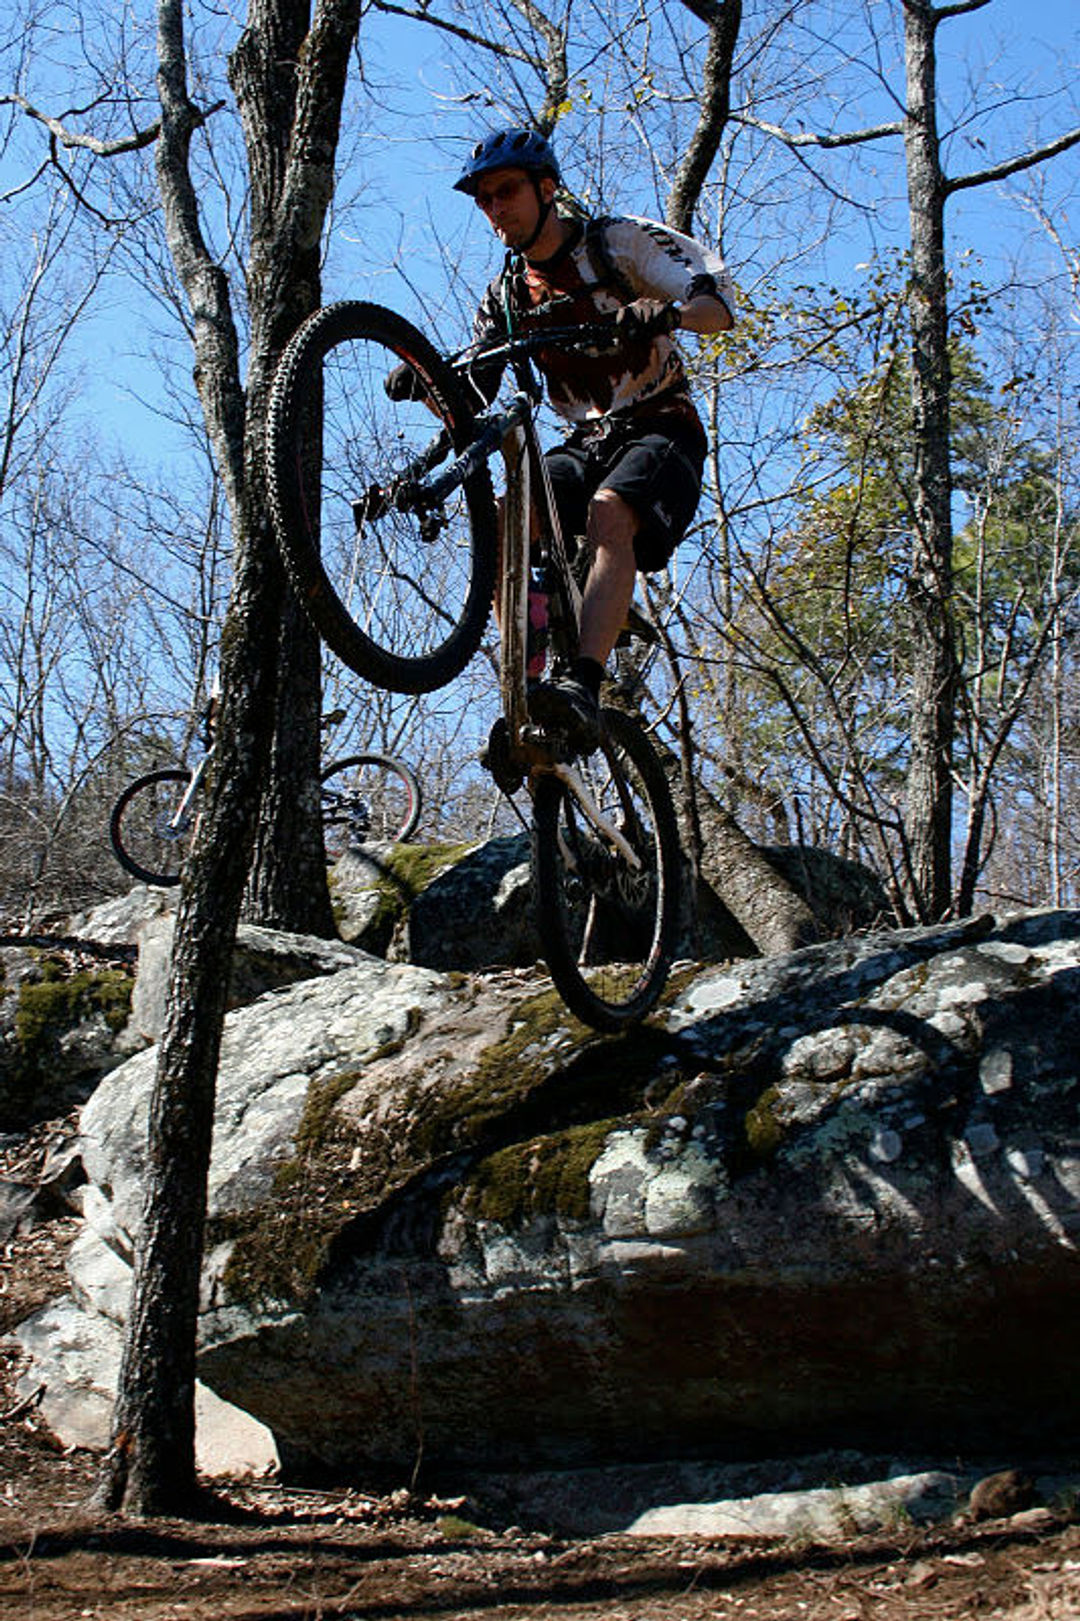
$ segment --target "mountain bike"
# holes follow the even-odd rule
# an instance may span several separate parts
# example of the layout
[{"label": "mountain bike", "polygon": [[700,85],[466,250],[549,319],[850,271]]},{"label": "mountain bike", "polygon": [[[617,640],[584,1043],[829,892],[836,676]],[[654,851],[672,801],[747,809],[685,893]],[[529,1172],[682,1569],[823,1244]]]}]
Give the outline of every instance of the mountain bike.
[{"label": "mountain bike", "polygon": [[[529,357],[544,344],[613,346],[610,327],[560,327],[444,358],[409,321],[375,304],[345,301],[313,313],[290,341],[273,384],[268,416],[267,469],[275,530],[293,586],[323,639],[344,663],[377,686],[404,694],[434,690],[454,680],[480,646],[496,587],[497,517],[489,462],[501,452],[506,475],[496,617],[500,628],[500,717],[485,762],[508,795],[524,784],[532,798],[531,867],[540,936],[550,976],[570,1010],[595,1029],[617,1030],[644,1018],[662,994],[678,935],[682,854],[668,780],[647,734],[636,720],[614,707],[602,707],[598,746],[577,757],[568,736],[529,717],[529,589],[546,595],[549,671],[554,678],[570,667],[576,651],[582,597],[572,560],[575,543],[562,535],[536,429],[541,393]],[[508,361],[518,386],[509,403],[476,413],[468,375],[485,363]]]},{"label": "mountain bike", "polygon": [[[204,753],[193,770],[177,767],[159,769],[136,778],[119,796],[110,814],[109,835],[115,857],[128,873],[146,884],[168,887],[179,884],[183,861],[192,842],[200,800],[214,751],[213,729],[214,705],[211,701],[201,720]],[[405,842],[416,829],[422,809],[420,786],[414,772],[402,762],[378,753],[349,755],[326,766],[319,776],[324,842],[328,860],[335,861],[348,850],[370,841]],[[324,729],[344,718],[343,709],[323,718]]]}]

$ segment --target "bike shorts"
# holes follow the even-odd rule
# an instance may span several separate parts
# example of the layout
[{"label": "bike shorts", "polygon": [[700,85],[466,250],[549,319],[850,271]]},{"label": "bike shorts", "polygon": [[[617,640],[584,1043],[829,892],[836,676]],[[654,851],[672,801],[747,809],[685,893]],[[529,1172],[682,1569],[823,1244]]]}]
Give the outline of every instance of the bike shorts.
[{"label": "bike shorts", "polygon": [[700,496],[705,449],[692,432],[633,431],[621,425],[617,430],[597,438],[577,434],[545,455],[564,536],[582,536],[586,533],[588,508],[593,495],[600,489],[611,489],[636,511],[640,522],[634,541],[637,566],[644,573],[664,568],[693,518]]}]

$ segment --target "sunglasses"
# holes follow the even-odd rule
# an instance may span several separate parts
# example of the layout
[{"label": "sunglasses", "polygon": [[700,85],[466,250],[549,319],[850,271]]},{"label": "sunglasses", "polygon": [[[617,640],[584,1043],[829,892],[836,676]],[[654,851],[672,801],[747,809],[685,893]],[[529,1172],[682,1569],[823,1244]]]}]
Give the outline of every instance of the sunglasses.
[{"label": "sunglasses", "polygon": [[475,195],[475,201],[478,207],[486,213],[490,213],[497,205],[511,202],[522,188],[530,183],[526,177],[506,178],[498,185],[484,190],[478,189]]}]

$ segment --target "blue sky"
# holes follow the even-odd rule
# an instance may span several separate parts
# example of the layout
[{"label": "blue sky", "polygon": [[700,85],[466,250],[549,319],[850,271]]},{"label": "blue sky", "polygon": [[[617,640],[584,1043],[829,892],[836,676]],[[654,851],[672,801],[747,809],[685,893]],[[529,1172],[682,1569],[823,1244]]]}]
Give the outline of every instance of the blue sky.
[{"label": "blue sky", "polygon": [[[430,29],[368,13],[363,48],[369,73],[392,84],[396,118],[360,149],[370,190],[360,225],[335,225],[326,294],[372,297],[427,320],[439,309],[450,278],[446,261],[464,268],[466,281],[434,321],[436,339],[451,347],[464,337],[469,295],[499,256],[483,221],[450,187],[468,138],[498,115],[446,101],[451,85],[443,40]],[[996,84],[1080,83],[1080,0],[994,0],[984,10],[943,24],[939,34],[939,75],[943,128],[963,110],[970,81],[991,105]],[[168,447],[169,434],[134,394],[154,391],[147,355],[155,345],[152,322],[141,318],[138,294],[115,288],[85,335],[84,348],[94,381],[88,414],[98,432],[150,452]],[[1058,251],[1017,199],[1017,188],[996,186],[958,194],[949,205],[947,225],[954,255],[970,244],[985,262],[984,278],[992,283],[1017,259],[1035,280],[1060,268]],[[843,282],[858,275],[874,246],[903,239],[906,223],[901,142],[897,139],[860,150],[855,188],[877,207],[872,229],[866,217],[835,233],[820,258],[819,273]],[[1040,136],[1080,123],[1080,100],[1075,90],[1049,109],[1035,96],[1019,104],[1004,96],[999,113],[966,130],[949,149],[952,169],[977,167],[1011,154],[1036,131]],[[1080,148],[1054,161],[1052,186],[1066,234],[1074,245],[1080,236]],[[738,213],[726,248],[735,268],[753,265],[769,251],[761,221],[749,205]],[[837,127],[896,115],[885,96],[866,95],[860,106],[836,110]],[[572,117],[567,121],[563,156],[571,181],[575,178]],[[819,171],[839,175],[844,159],[816,159]],[[899,0],[872,0],[871,12],[885,18]],[[619,198],[619,204],[648,210],[647,198]],[[806,108],[808,124],[828,109]],[[829,0],[820,0],[823,19],[832,15]]]},{"label": "blue sky", "polygon": [[[433,220],[442,235],[455,242],[462,236],[484,251],[483,221],[470,221],[449,188],[473,118],[431,100],[450,86],[439,37],[415,25],[381,18],[371,48],[375,60],[404,87],[399,94],[410,110],[416,134],[396,134],[377,158],[385,201],[383,215],[367,222],[382,239],[389,259],[399,240],[399,217],[411,219],[413,236],[421,243]],[[1080,0],[994,0],[982,11],[943,23],[938,33],[941,130],[963,117],[972,81],[987,104],[994,107],[996,84],[1037,89],[1049,79],[1080,84]],[[1009,156],[1028,140],[1080,124],[1080,96],[1048,109],[1034,93],[1028,101],[1008,106],[956,138],[949,151],[953,171],[965,172]],[[987,250],[1038,240],[1030,219],[1000,186],[958,193],[950,203],[948,224],[953,243],[982,240]],[[895,139],[860,151],[867,192],[880,209],[879,240],[907,230],[901,143]],[[850,121],[855,125],[896,116],[896,109],[883,95],[875,101],[867,96]],[[852,228],[848,269],[865,257],[867,238],[861,228]],[[1066,165],[1072,170],[1074,188],[1080,177],[1080,149],[1058,160],[1057,191]],[[754,257],[753,218],[741,221],[748,259]],[[836,174],[843,159],[816,160],[820,171]],[[564,161],[573,179],[575,154],[569,139],[563,149]],[[1080,230],[1080,210],[1073,201],[1073,240]],[[879,0],[875,10],[896,9],[897,0]],[[493,116],[485,110],[475,116],[482,126]],[[816,123],[815,109],[807,108],[807,125]],[[836,273],[843,273],[844,252],[837,256]],[[729,246],[733,261],[739,257],[740,243]],[[843,109],[836,122],[847,128]]]},{"label": "blue sky", "polygon": [[[451,187],[468,140],[496,114],[436,99],[450,88],[441,41],[428,30],[367,13],[363,46],[369,71],[392,84],[396,117],[361,141],[363,212],[334,222],[326,297],[373,297],[421,320],[437,341],[453,348],[466,336],[470,300],[501,257],[484,221]],[[1013,85],[1045,75],[1070,88],[1051,109],[1034,97],[1019,103],[1003,95],[1000,111],[966,132],[949,153],[954,170],[1001,159],[1022,147],[1035,129],[1042,137],[1080,123],[1080,0],[994,0],[984,10],[942,26],[940,70],[944,125],[964,106],[967,74],[992,102],[995,82]],[[135,284],[116,278],[78,339],[85,384],[78,402],[78,432],[107,451],[114,446],[145,470],[147,483],[176,494],[191,464],[191,445],[153,409],[161,397],[156,355],[162,348],[163,314]],[[1034,283],[1061,270],[1061,258],[1009,186],[958,195],[948,211],[952,255],[973,243],[985,261],[983,280],[1006,279],[1017,261]],[[846,286],[858,280],[873,248],[903,239],[906,226],[902,145],[897,138],[861,152],[853,193],[877,212],[856,216],[833,234],[806,272]],[[725,245],[736,274],[768,261],[780,229],[796,238],[804,222],[797,206],[767,216],[750,199],[734,213]],[[1079,148],[1053,164],[1052,187],[1060,224],[1074,249],[1080,239],[1080,155]],[[896,115],[883,94],[835,109],[838,128]],[[190,348],[180,333],[170,345],[174,386],[192,396]],[[651,211],[647,193],[633,195],[633,171],[627,171],[624,194],[604,202]],[[579,175],[570,116],[560,143],[570,181]],[[66,106],[80,97],[58,80],[52,106]],[[873,14],[893,15],[901,0],[866,0]],[[823,17],[858,0],[813,0]],[[0,151],[0,188],[10,183],[11,161]],[[151,17],[150,0],[131,0],[143,23]],[[838,156],[817,166],[835,176],[844,161]],[[804,109],[808,124],[829,109],[811,104]],[[757,453],[756,422],[751,421],[743,435]],[[196,487],[190,512],[197,523],[202,492]],[[743,391],[732,408],[753,416]],[[779,0],[745,0],[748,17],[753,9]]]}]

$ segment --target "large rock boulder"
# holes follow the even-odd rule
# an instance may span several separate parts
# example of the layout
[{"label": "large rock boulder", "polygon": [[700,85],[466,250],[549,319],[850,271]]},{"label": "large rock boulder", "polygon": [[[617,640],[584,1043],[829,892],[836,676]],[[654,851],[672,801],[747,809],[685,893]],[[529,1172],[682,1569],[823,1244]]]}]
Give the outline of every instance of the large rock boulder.
[{"label": "large rock boulder", "polygon": [[[623,1038],[600,1038],[577,1027],[538,975],[520,970],[474,980],[368,959],[325,978],[278,990],[228,1016],[220,1075],[200,1337],[200,1374],[208,1387],[271,1427],[286,1467],[368,1478],[409,1475],[420,1455],[433,1469],[555,1467],[643,1457],[759,1455],[826,1444],[985,1451],[1019,1444],[1051,1447],[1076,1434],[1080,1175],[1076,1130],[1080,1039],[1080,914],[1054,912],[870,936],[722,969],[687,968],[661,1018]],[[71,1259],[72,1292],[84,1309],[122,1321],[142,1183],[152,1054],[141,1054],[107,1077],[83,1112],[86,1230]],[[40,1358],[40,1334],[30,1325],[24,1343]]]},{"label": "large rock boulder", "polygon": [[[328,940],[242,923],[238,927],[233,952],[229,986],[229,1006],[235,1008],[253,1002],[268,991],[334,973],[363,961],[366,954],[358,948],[340,940]],[[171,913],[148,921],[139,929],[137,969],[133,993],[128,1037],[132,1046],[157,1041],[163,1028],[170,977],[175,918]]]},{"label": "large rock boulder", "polygon": [[[343,939],[377,955],[447,971],[475,972],[494,967],[531,965],[541,954],[531,890],[528,834],[524,832],[466,845],[414,845],[372,844],[346,851],[330,873],[336,920]],[[840,937],[890,919],[889,903],[880,881],[865,867],[824,850],[797,846],[768,846],[761,854],[810,906],[823,937]],[[757,956],[757,947],[704,879],[700,880],[694,908],[687,905],[681,954],[709,960]]]},{"label": "large rock boulder", "polygon": [[86,1098],[105,1072],[123,1061],[131,1049],[126,1037],[133,992],[132,952],[90,952],[75,945],[43,944],[0,946],[0,1133],[17,1131],[36,1121],[63,1114]]},{"label": "large rock boulder", "polygon": [[389,959],[447,971],[473,972],[494,967],[534,964],[540,953],[531,894],[528,835],[523,833],[456,846],[370,845],[344,853],[330,875],[336,916],[342,938]]}]

